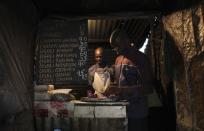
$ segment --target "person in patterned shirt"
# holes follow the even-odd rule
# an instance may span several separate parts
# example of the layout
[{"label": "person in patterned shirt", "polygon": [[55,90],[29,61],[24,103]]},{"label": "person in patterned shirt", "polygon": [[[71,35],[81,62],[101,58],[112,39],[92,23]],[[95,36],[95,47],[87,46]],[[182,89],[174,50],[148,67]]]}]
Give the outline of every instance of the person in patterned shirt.
[{"label": "person in patterned shirt", "polygon": [[115,61],[114,69],[115,79],[118,86],[118,95],[120,99],[124,99],[128,100],[129,104],[127,107],[128,121],[128,131],[148,131],[148,108],[147,95],[148,95],[153,92],[153,72],[149,61],[147,56],[143,53],[138,50],[133,43],[131,44],[129,39],[127,33],[121,30],[115,30],[111,35],[110,40],[111,46],[117,51],[118,55]]}]

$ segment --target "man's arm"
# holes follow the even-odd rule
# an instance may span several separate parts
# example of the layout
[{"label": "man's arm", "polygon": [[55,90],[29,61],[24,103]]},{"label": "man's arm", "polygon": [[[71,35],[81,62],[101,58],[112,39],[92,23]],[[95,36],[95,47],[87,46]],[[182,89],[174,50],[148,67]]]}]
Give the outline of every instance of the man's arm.
[{"label": "man's arm", "polygon": [[114,65],[110,66],[105,67],[105,70],[103,71],[108,71],[110,75],[111,81],[112,82],[114,82],[114,78],[115,80],[114,75]]}]

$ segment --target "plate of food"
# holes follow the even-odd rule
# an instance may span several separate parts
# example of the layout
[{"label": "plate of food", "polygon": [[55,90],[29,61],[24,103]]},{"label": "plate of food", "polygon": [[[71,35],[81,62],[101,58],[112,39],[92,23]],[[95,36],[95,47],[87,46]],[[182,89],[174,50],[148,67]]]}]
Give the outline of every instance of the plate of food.
[{"label": "plate of food", "polygon": [[57,90],[52,90],[48,92],[50,94],[52,102],[53,101],[69,101],[77,99],[75,97],[75,96],[70,93],[72,90],[73,89],[55,89]]}]

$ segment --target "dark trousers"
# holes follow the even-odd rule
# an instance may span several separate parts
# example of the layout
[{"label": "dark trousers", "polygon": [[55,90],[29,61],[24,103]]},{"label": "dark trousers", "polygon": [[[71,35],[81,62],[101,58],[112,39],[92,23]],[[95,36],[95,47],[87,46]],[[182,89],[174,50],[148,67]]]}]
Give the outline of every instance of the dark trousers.
[{"label": "dark trousers", "polygon": [[148,118],[139,118],[141,119],[135,118],[128,118],[128,131],[148,131]]}]

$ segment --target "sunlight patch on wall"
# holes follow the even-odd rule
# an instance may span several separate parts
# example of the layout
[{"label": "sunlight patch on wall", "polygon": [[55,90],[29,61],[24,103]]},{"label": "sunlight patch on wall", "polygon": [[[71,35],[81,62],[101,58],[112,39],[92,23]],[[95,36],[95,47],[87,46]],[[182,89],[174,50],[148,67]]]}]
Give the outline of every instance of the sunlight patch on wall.
[{"label": "sunlight patch on wall", "polygon": [[144,53],[149,40],[147,37],[143,45],[139,50],[140,51]]}]

